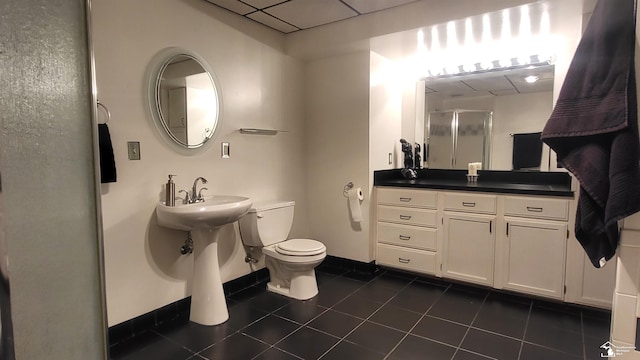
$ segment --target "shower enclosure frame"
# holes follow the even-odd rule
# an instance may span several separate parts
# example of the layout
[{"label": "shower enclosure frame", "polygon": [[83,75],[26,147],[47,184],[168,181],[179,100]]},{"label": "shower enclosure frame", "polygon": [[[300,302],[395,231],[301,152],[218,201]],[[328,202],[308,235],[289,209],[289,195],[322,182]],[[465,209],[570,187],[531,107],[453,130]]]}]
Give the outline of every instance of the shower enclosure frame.
[{"label": "shower enclosure frame", "polygon": [[478,161],[482,163],[482,169],[490,169],[490,159],[491,139],[493,115],[493,111],[479,110],[455,109],[450,110],[442,110],[429,112],[425,127],[425,154],[424,161],[429,168],[434,168],[430,163],[430,159],[434,150],[432,142],[432,115],[437,114],[446,114],[451,113],[450,132],[451,140],[448,167],[438,166],[435,168],[456,169],[467,169],[467,163],[459,163],[458,154],[459,152],[460,114],[479,113],[485,114],[482,129],[483,134],[482,155]]}]

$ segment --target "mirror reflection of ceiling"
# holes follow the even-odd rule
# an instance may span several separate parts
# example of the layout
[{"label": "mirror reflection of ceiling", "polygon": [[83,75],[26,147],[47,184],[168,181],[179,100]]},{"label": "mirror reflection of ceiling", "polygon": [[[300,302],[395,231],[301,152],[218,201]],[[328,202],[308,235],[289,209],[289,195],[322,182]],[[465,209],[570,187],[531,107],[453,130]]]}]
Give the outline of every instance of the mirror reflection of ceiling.
[{"label": "mirror reflection of ceiling", "polygon": [[286,34],[327,24],[379,11],[414,2],[419,0],[294,0],[204,0],[210,3],[226,9]]},{"label": "mirror reflection of ceiling", "polygon": [[[538,92],[553,91],[554,69],[554,65],[548,65],[539,67],[508,70],[443,78],[428,79],[426,82],[425,91],[428,96],[440,96],[444,98],[483,96],[487,95],[498,96],[533,93]],[[530,76],[536,77],[537,81],[533,83],[527,82],[526,78]]]}]

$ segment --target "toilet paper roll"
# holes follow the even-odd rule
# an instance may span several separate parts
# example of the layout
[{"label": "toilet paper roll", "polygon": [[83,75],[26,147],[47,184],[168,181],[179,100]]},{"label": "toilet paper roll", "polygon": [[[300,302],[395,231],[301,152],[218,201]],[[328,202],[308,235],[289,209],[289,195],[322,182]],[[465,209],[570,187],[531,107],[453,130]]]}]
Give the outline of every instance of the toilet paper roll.
[{"label": "toilet paper roll", "polygon": [[365,198],[362,192],[361,188],[353,188],[348,191],[348,198],[350,211],[353,222],[357,223],[362,222],[363,218],[361,206],[359,202]]}]

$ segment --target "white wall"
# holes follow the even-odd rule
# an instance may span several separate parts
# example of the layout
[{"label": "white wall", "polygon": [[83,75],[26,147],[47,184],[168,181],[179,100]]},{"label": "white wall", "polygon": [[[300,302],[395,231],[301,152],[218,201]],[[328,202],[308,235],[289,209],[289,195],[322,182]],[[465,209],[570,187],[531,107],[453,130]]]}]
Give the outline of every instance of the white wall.
[{"label": "white wall", "polygon": [[[403,167],[404,158],[399,141],[403,133],[403,123],[402,118],[404,97],[402,84],[396,80],[396,70],[393,62],[374,52],[370,52],[370,73],[369,106],[370,112],[369,125],[370,129],[369,150],[369,161],[371,171],[397,168]],[[413,136],[406,141],[413,142]],[[389,161],[389,153],[391,153],[391,165]]]},{"label": "white wall", "polygon": [[[282,52],[283,35],[199,0],[93,0],[93,27],[98,97],[111,111],[110,128],[118,174],[118,182],[102,186],[108,317],[111,326],[189,296],[193,257],[180,255],[179,250],[187,233],[158,227],[154,211],[168,173],[176,174],[176,190],[189,188],[198,175],[208,179],[208,194],[246,195],[256,200],[283,199],[296,200],[296,214],[291,236],[308,238],[306,179],[306,156],[302,82],[304,69],[302,63]],[[196,52],[206,60],[216,73],[222,90],[223,124],[220,134],[213,139],[214,145],[204,152],[193,156],[182,156],[171,150],[156,133],[147,108],[145,73],[154,55],[168,46],[179,46]],[[220,249],[220,260],[223,282],[255,271],[243,261],[245,254],[236,224],[223,228]],[[274,136],[241,135],[237,130],[241,127],[272,128],[290,131]],[[127,160],[126,141],[141,141],[141,161]],[[230,142],[231,159],[220,158],[220,144]]]},{"label": "white wall", "polygon": [[[369,233],[370,220],[369,213],[371,187],[368,163],[369,151],[369,52],[357,52],[352,54],[321,59],[308,63],[305,75],[306,88],[307,152],[307,190],[309,198],[309,221],[313,237],[327,245],[327,254],[366,262],[373,260],[373,253]],[[361,187],[366,199],[361,203],[364,220],[359,224],[351,221],[347,198],[343,196],[343,187],[349,182],[353,182],[355,187]]]}]

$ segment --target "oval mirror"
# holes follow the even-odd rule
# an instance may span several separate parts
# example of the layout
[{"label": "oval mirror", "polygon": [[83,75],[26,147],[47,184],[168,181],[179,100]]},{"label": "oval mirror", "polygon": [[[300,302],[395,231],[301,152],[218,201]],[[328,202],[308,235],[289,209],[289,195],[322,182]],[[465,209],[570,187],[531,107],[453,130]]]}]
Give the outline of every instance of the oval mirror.
[{"label": "oval mirror", "polygon": [[153,64],[149,80],[149,93],[150,107],[154,123],[163,138],[175,149],[183,153],[188,153],[194,150],[204,148],[212,143],[212,139],[221,123],[221,97],[220,90],[213,72],[202,58],[194,53],[180,48],[170,48],[164,50],[157,55]]}]

